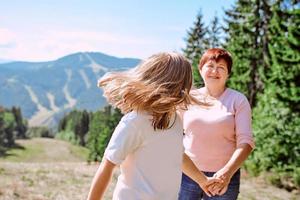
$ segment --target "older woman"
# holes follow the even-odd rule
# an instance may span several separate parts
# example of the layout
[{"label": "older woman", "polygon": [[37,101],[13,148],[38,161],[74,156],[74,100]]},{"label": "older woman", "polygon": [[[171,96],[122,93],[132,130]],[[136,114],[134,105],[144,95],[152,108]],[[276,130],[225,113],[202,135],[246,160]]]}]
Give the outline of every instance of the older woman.
[{"label": "older woman", "polygon": [[182,176],[182,181],[179,196],[180,200],[212,199],[233,200],[237,199],[239,191],[240,179],[240,172],[239,168],[246,159],[254,147],[251,126],[251,109],[247,99],[243,94],[235,90],[226,87],[226,82],[230,74],[232,65],[232,59],[230,53],[223,49],[217,48],[213,48],[206,51],[202,57],[199,64],[199,70],[204,82],[205,86],[194,91],[194,95],[200,99],[205,98],[212,106],[204,107],[194,105],[189,106],[188,110],[183,113],[183,120],[185,132],[184,145],[186,154],[190,157],[199,170],[203,172],[208,176],[213,176],[223,179],[224,183],[215,183],[209,188],[215,196],[209,198],[199,186],[191,178],[184,174]]}]

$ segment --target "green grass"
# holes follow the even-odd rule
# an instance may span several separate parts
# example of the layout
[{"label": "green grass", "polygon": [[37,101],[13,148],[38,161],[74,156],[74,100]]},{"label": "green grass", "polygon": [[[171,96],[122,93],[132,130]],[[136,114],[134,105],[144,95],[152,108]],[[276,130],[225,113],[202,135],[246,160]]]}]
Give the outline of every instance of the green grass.
[{"label": "green grass", "polygon": [[41,154],[43,154],[44,150],[42,144],[38,144],[32,145],[22,145],[21,148],[17,147],[10,149],[6,152],[6,156],[2,157],[0,157],[0,161],[20,162],[26,162],[30,161],[32,157],[35,157]]},{"label": "green grass", "polygon": [[82,162],[87,161],[89,150],[86,148],[80,146],[74,145],[65,141],[55,139],[43,138],[33,138],[35,139],[17,140],[16,141],[17,146],[8,150],[5,156],[0,157],[0,162],[33,162],[37,163],[42,162]]},{"label": "green grass", "polygon": [[70,153],[77,157],[79,157],[83,159],[83,160],[87,160],[89,154],[89,150],[87,148],[79,146],[73,145],[70,144]]},{"label": "green grass", "polygon": [[34,181],[30,178],[29,178],[26,176],[22,176],[21,179],[24,183],[25,181],[29,187],[35,186],[34,185]]},{"label": "green grass", "polygon": [[5,170],[4,168],[0,168],[0,175],[3,174],[4,174]]}]

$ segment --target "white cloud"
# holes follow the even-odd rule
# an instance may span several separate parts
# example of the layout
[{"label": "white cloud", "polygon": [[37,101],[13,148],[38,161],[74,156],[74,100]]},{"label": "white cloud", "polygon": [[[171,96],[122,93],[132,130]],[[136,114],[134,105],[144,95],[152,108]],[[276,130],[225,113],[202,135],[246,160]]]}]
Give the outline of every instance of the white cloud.
[{"label": "white cloud", "polygon": [[0,48],[3,47],[11,47],[14,42],[15,38],[15,34],[11,31],[8,29],[4,28],[0,28]]},{"label": "white cloud", "polygon": [[114,56],[127,57],[132,57],[145,58],[156,52],[162,51],[174,50],[178,50],[175,43],[171,44],[173,40],[162,40],[161,38],[149,37],[143,37],[132,35],[123,35],[114,33],[95,31],[86,31],[76,30],[72,31],[68,30],[52,30],[48,31],[36,30],[12,32],[11,30],[5,29],[0,29],[0,45],[16,44],[5,49],[0,47],[0,53],[2,58],[16,60],[40,61],[53,60],[66,55],[69,54],[81,51],[93,51],[106,53]]},{"label": "white cloud", "polygon": [[111,55],[122,56],[133,56],[138,57],[142,55],[138,53],[138,51],[143,52],[147,46],[157,46],[159,42],[154,39],[150,38],[138,38],[119,35],[112,33],[99,32],[83,31],[51,31],[44,36],[37,45],[37,48],[47,52],[52,55],[52,58],[56,58],[63,55],[80,51],[100,51]]}]

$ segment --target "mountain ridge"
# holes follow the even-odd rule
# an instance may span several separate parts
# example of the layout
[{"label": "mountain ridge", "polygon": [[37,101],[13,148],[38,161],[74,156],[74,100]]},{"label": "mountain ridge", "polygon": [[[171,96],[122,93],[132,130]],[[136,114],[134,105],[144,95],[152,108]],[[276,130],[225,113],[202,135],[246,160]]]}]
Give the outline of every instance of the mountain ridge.
[{"label": "mountain ridge", "polygon": [[71,109],[85,109],[90,111],[94,111],[101,108],[106,105],[106,101],[102,95],[102,91],[97,88],[97,80],[107,72],[124,70],[135,67],[141,60],[134,58],[120,58],[96,52],[78,52],[73,54],[67,55],[52,61],[36,62],[29,62],[19,61],[0,64],[0,105],[7,107],[17,106],[20,107],[25,118],[29,119],[29,126],[35,126],[46,125],[52,127],[56,125],[59,118]]}]

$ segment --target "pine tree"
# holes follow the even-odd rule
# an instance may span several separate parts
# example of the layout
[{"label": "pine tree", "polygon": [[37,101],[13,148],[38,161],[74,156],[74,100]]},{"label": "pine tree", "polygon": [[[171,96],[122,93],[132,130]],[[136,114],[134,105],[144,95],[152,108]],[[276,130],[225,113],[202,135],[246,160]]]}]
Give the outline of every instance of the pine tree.
[{"label": "pine tree", "polygon": [[76,123],[74,133],[75,131],[75,135],[79,138],[79,145],[84,146],[85,146],[86,142],[85,137],[88,132],[89,128],[89,115],[87,111],[85,110],[81,112],[80,113],[77,123],[76,121]]},{"label": "pine tree", "polygon": [[103,144],[103,139],[104,135],[109,135],[109,131],[106,125],[105,124],[107,121],[104,116],[103,112],[99,111],[98,111],[93,114],[89,127],[88,138],[88,142],[87,147],[88,147],[90,151],[88,160],[91,161],[101,161],[104,152],[105,146],[107,144]]},{"label": "pine tree", "polygon": [[67,121],[67,116],[65,115],[59,122],[58,128],[58,132],[64,131],[66,129]]},{"label": "pine tree", "polygon": [[203,21],[203,17],[201,12],[200,10],[193,25],[194,26],[190,28],[187,33],[187,38],[185,39],[186,43],[186,47],[183,50],[185,56],[189,59],[192,64],[193,69],[194,83],[197,86],[203,85],[203,82],[201,78],[199,73],[198,66],[199,60],[204,51],[209,47],[209,42],[206,35],[208,31],[208,30]]},{"label": "pine tree", "polygon": [[247,96],[252,107],[255,105],[257,93],[262,91],[265,70],[268,68],[268,63],[265,61],[268,57],[267,43],[268,41],[266,32],[270,14],[267,0],[238,0],[235,6],[230,10],[226,11],[227,19],[226,18],[227,27],[224,29],[227,34],[225,48],[232,53],[234,65],[232,69],[231,77],[229,80],[229,86],[242,92]]},{"label": "pine tree", "polygon": [[[257,146],[250,160],[252,167],[259,171],[270,170],[276,171],[281,177],[277,178],[281,181],[283,177],[288,177],[292,178],[295,185],[300,185],[300,120],[300,27],[300,9],[292,4],[286,4],[287,1],[276,0],[272,7],[271,12],[272,14],[268,30],[269,41],[268,46],[270,57],[268,60],[270,67],[266,74],[264,93],[259,96],[257,106],[254,110],[254,130]],[[279,181],[281,185],[291,187],[290,185],[284,185]]]},{"label": "pine tree", "polygon": [[22,139],[26,138],[26,133],[27,129],[26,122],[23,118],[22,116],[21,109],[13,106],[11,111],[12,111],[13,114],[15,119],[16,124],[16,128],[15,130],[17,133],[16,138],[20,138]]},{"label": "pine tree", "polygon": [[220,41],[221,35],[221,31],[222,29],[219,23],[219,19],[216,14],[210,24],[208,32],[209,37],[208,42],[209,40],[209,46],[210,48],[221,47],[221,43]]},{"label": "pine tree", "polygon": [[300,145],[300,106],[299,102],[300,98],[300,33],[299,29],[300,25],[299,2],[295,1],[277,0],[273,1],[265,0],[239,0],[233,8],[226,12],[228,25],[226,31],[228,33],[225,47],[232,53],[234,60],[233,72],[229,81],[229,86],[241,91],[247,95],[253,108],[253,126],[256,144],[256,148],[246,163],[246,167],[252,172],[259,173],[262,171],[276,171],[279,175],[278,182],[283,186],[283,178],[289,177],[293,178],[294,184],[300,186]]},{"label": "pine tree", "polygon": [[0,156],[4,154],[5,150],[5,142],[4,144],[5,139],[4,124],[4,109],[2,109],[1,105],[0,108]]},{"label": "pine tree", "polygon": [[16,123],[14,117],[14,116],[11,111],[5,111],[3,114],[4,125],[3,130],[4,128],[4,140],[3,142],[5,147],[10,147],[14,146],[15,142],[15,131]]},{"label": "pine tree", "polygon": [[89,159],[89,161],[99,161],[103,158],[102,157],[112,135],[115,128],[119,122],[122,116],[122,115],[119,109],[113,110],[111,106],[106,106],[103,111],[99,111],[93,114],[90,124],[89,128],[88,139],[88,143],[87,145],[90,150]]}]

